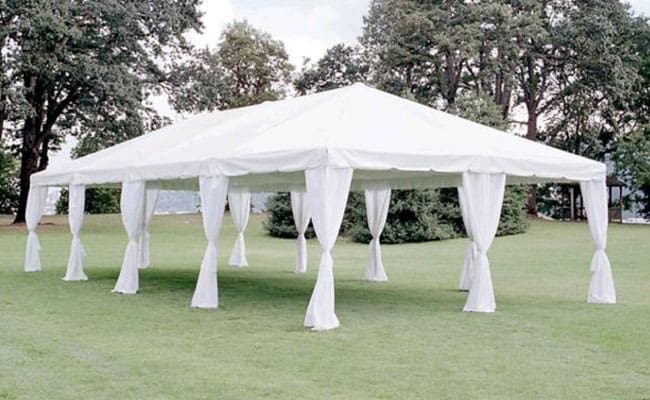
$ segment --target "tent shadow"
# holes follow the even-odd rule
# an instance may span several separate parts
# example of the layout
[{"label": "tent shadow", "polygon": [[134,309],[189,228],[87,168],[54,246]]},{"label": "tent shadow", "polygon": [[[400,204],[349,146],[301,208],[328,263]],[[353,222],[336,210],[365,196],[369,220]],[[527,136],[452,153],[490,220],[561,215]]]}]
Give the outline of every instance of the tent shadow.
[{"label": "tent shadow", "polygon": [[[453,289],[436,287],[426,288],[414,288],[409,286],[389,283],[369,283],[360,279],[338,279],[335,284],[337,308],[351,308],[361,311],[365,309],[397,309],[404,310],[425,309],[429,312],[448,311],[458,311],[464,303],[467,293]],[[304,308],[308,302],[313,289],[315,277],[288,273],[268,272],[257,270],[251,271],[223,268],[219,273],[219,289],[220,303],[227,304],[230,309],[255,305],[261,307],[272,303],[274,307],[281,306]],[[140,296],[159,296],[159,301],[166,302],[172,301],[171,297],[162,295],[173,293],[185,303],[191,298],[196,284],[197,272],[177,269],[157,269],[154,267],[140,271]],[[103,268],[90,270],[92,280],[101,284],[112,287],[119,273],[114,269]]]}]

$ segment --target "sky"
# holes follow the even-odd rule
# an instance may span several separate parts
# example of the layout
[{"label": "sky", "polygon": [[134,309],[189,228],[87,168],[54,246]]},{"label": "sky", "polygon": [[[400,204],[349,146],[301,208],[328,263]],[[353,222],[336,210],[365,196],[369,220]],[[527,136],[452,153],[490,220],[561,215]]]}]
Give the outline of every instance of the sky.
[{"label": "sky", "polygon": [[[201,9],[204,14],[203,18],[204,28],[202,33],[191,33],[186,37],[197,46],[214,48],[218,42],[221,31],[231,21],[245,19],[255,27],[271,34],[274,38],[283,41],[286,47],[291,61],[299,70],[305,57],[317,61],[327,48],[338,43],[354,44],[361,34],[364,16],[367,11],[370,0],[330,0],[326,1],[310,0],[204,0]],[[75,145],[74,141],[67,141],[59,152],[52,157],[51,165],[69,160],[69,151]],[[636,14],[643,14],[650,17],[650,0],[628,0]],[[179,118],[168,105],[164,98],[155,98],[153,102],[154,107],[174,120]]]},{"label": "sky", "polygon": [[632,7],[632,8],[637,15],[644,15],[650,17],[650,0],[630,0],[629,3]]},{"label": "sky", "polygon": [[188,35],[195,45],[214,47],[224,26],[234,20],[247,20],[255,27],[267,32],[284,43],[290,56],[290,61],[297,66],[302,65],[303,57],[317,59],[332,45],[342,42],[352,44],[361,33],[362,20],[368,8],[369,0],[331,0],[327,1],[305,0],[204,0],[201,8],[204,13],[203,21],[205,26],[203,34]]}]

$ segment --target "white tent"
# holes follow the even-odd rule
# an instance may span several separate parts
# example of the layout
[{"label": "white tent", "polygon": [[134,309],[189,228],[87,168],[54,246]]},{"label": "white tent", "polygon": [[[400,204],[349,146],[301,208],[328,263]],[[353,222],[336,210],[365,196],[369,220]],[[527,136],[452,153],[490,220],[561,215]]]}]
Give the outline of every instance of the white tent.
[{"label": "white tent", "polygon": [[[192,304],[198,307],[218,306],[217,285],[216,244],[227,194],[261,191],[291,191],[294,214],[299,232],[311,216],[322,250],[317,282],[308,309],[304,324],[318,330],[338,327],[334,306],[333,262],[330,255],[339,230],[348,193],[351,188],[365,190],[369,213],[369,226],[374,237],[366,279],[386,280],[378,240],[384,222],[391,188],[458,187],[463,215],[470,240],[461,284],[470,290],[464,311],[493,312],[495,307],[487,253],[497,228],[505,184],[571,181],[581,182],[590,228],[597,250],[592,261],[588,302],[615,303],[615,294],[609,262],[605,253],[607,216],[604,164],[568,153],[447,114],[360,84],[348,87],[322,93],[221,112],[206,113],[32,176],[27,218],[29,233],[25,265],[27,271],[40,270],[35,231],[44,204],[43,193],[48,186],[71,186],[70,209],[83,209],[83,188],[90,186],[122,186],[121,211],[129,242],[115,292],[130,293],[137,291],[138,268],[147,265],[147,225],[152,213],[157,189],[196,189],[200,191],[205,234],[208,243]],[[69,212],[73,242],[66,280],[85,279],[81,262],[83,251],[79,237],[83,213]],[[239,206],[235,223],[239,233],[234,264],[246,265],[242,234],[247,218]],[[304,272],[304,240],[299,239],[296,272]]]}]

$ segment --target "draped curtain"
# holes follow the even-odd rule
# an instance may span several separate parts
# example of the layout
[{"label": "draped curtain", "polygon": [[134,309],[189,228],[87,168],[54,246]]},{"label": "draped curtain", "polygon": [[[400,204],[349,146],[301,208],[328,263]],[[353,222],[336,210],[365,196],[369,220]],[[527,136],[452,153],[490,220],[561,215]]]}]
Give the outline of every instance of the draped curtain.
[{"label": "draped curtain", "polygon": [[595,181],[584,181],[580,183],[581,191],[584,201],[590,231],[597,248],[591,262],[591,276],[588,294],[588,303],[616,303],[616,293],[612,275],[610,262],[606,253],[608,218],[607,193],[606,184],[604,180],[597,180]]},{"label": "draped curtain", "polygon": [[[460,277],[459,286],[459,290],[470,290],[471,284],[472,274],[474,270],[475,258],[477,249],[472,236],[471,231],[467,230],[467,234],[469,241],[468,245],[466,249]],[[458,189],[459,203],[464,226],[468,227],[466,201],[464,198],[464,192],[460,186]]]},{"label": "draped curtain", "polygon": [[380,237],[385,225],[389,208],[391,192],[390,188],[384,189],[364,190],[367,215],[367,221],[370,232],[372,236],[369,246],[370,253],[368,266],[364,275],[364,279],[370,281],[388,281],[382,259],[380,243]]},{"label": "draped curtain", "polygon": [[66,281],[86,280],[88,279],[83,270],[83,259],[86,255],[80,237],[80,232],[83,224],[85,200],[85,186],[81,185],[69,185],[68,212],[69,226],[72,237],[71,248],[65,275],[62,279]]},{"label": "draped curtain", "polygon": [[208,177],[200,177],[199,182],[200,189],[201,209],[204,233],[207,241],[207,245],[201,265],[199,274],[194,294],[191,303],[191,307],[208,308],[218,308],[217,263],[217,243],[222,224],[228,189],[228,178],[224,176],[210,176]]},{"label": "draped curtain", "polygon": [[464,213],[464,220],[467,224],[466,228],[475,245],[475,265],[472,273],[471,284],[468,298],[463,310],[477,312],[494,312],[496,307],[487,252],[493,241],[498,227],[505,188],[505,174],[499,173],[494,174],[465,172],[462,179],[463,200],[465,207],[460,211]]},{"label": "draped curtain", "polygon": [[290,196],[291,200],[292,212],[294,222],[297,232],[295,273],[305,273],[307,269],[307,244],[305,234],[310,220],[309,211],[309,204],[306,198],[306,192],[291,192]]},{"label": "draped curtain", "polygon": [[244,232],[248,223],[250,211],[251,195],[249,192],[230,192],[228,195],[228,203],[233,223],[237,232],[237,238],[230,255],[229,262],[230,266],[244,267],[248,266],[245,243]]},{"label": "draped curtain", "polygon": [[39,222],[40,222],[46,203],[48,188],[44,186],[31,186],[28,196],[26,212],[25,216],[26,220],[26,226],[28,230],[28,235],[25,252],[24,269],[25,272],[32,272],[41,271],[41,263],[39,254],[41,249],[40,243],[36,231]]},{"label": "draped curtain", "polygon": [[120,273],[113,292],[128,294],[133,294],[137,292],[139,288],[139,277],[138,273],[139,255],[139,241],[143,231],[144,223],[145,195],[145,181],[124,181],[122,187],[120,205],[122,220],[124,227],[128,237],[128,243],[126,248]]},{"label": "draped curtain", "polygon": [[331,251],[336,241],[343,218],[353,173],[352,168],[341,168],[319,167],[305,171],[307,198],[314,228],[321,247],[321,256],[316,284],[307,309],[304,325],[320,331],[339,327],[339,322],[335,312],[333,262]]},{"label": "draped curtain", "polygon": [[145,191],[145,201],[144,214],[142,222],[142,234],[139,239],[138,246],[139,251],[138,266],[141,270],[147,268],[150,264],[150,239],[149,226],[155,210],[159,195],[159,189],[155,188],[147,188]]}]

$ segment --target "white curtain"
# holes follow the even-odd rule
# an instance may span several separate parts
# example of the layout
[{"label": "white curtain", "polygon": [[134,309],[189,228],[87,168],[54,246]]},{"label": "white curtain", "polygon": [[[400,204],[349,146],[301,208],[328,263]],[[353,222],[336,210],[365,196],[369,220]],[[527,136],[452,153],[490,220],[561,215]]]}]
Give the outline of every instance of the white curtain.
[{"label": "white curtain", "polygon": [[368,266],[364,275],[364,279],[370,281],[388,281],[385,271],[382,259],[380,243],[380,237],[385,225],[390,203],[391,191],[389,187],[385,189],[369,190],[364,191],[367,214],[367,222],[372,238],[369,245],[370,254]]},{"label": "white curtain", "polygon": [[86,254],[80,239],[80,233],[83,223],[84,215],[85,193],[85,186],[81,185],[69,185],[68,212],[69,226],[72,236],[72,240],[68,262],[65,276],[63,278],[64,281],[69,281],[86,280],[88,279],[83,270],[83,259]]},{"label": "white curtain", "polygon": [[473,239],[476,247],[475,265],[472,274],[471,285],[467,301],[463,310],[477,312],[494,312],[496,307],[487,252],[494,239],[498,227],[505,188],[505,174],[500,173],[494,174],[465,172],[463,176],[462,187],[465,209],[460,211],[465,212],[466,229]]},{"label": "white curtain", "polygon": [[307,269],[307,244],[305,236],[305,232],[308,226],[310,220],[309,211],[309,204],[306,198],[306,192],[291,192],[290,196],[291,200],[292,212],[295,226],[298,233],[296,244],[296,254],[295,273],[305,273]]},{"label": "white curtain", "polygon": [[142,221],[142,234],[139,239],[138,244],[138,268],[143,269],[147,268],[150,264],[150,234],[148,229],[154,213],[159,194],[159,189],[155,188],[147,188],[145,191],[145,196],[144,215]]},{"label": "white curtain", "polygon": [[200,177],[199,182],[200,188],[201,210],[205,237],[208,242],[201,265],[196,287],[191,303],[191,307],[208,308],[218,308],[217,267],[217,243],[222,224],[228,188],[228,178],[224,176],[211,176],[209,177]]},{"label": "white curtain", "polygon": [[616,303],[616,294],[611,269],[610,262],[605,251],[607,239],[608,213],[606,184],[604,180],[586,181],[580,183],[582,195],[587,213],[588,223],[591,234],[597,248],[591,262],[591,276],[588,294],[588,303]]},{"label": "white curtain", "polygon": [[244,267],[248,266],[245,243],[244,232],[248,223],[250,211],[251,194],[248,192],[230,192],[228,195],[228,202],[233,223],[237,232],[237,238],[230,255],[229,261],[229,265],[239,267]]},{"label": "white curtain", "polygon": [[31,186],[29,191],[25,218],[26,218],[26,226],[28,230],[28,235],[26,244],[24,266],[24,272],[35,272],[41,270],[41,265],[39,253],[41,248],[36,231],[38,224],[40,221],[44,210],[48,192],[48,187],[40,186]]},{"label": "white curtain", "polygon": [[115,286],[113,292],[128,294],[133,294],[137,292],[139,288],[138,263],[139,263],[139,249],[138,242],[142,234],[144,223],[143,224],[145,203],[145,181],[131,181],[129,182],[123,182],[122,187],[120,204],[122,221],[128,237],[128,243],[125,252],[119,277]]},{"label": "white curtain", "polygon": [[[475,263],[475,258],[477,249],[471,233],[468,229],[467,232],[469,242],[466,250],[459,283],[459,290],[469,290],[471,286],[472,272],[473,274]],[[469,224],[467,218],[468,213],[466,207],[466,202],[464,198],[464,192],[460,186],[458,189],[459,203],[464,225],[466,228]]]},{"label": "white curtain", "polygon": [[305,170],[307,193],[307,199],[315,232],[320,243],[322,252],[316,284],[307,309],[304,325],[318,331],[336,328],[340,325],[335,310],[333,267],[331,252],[337,238],[342,221],[349,191],[353,172],[352,168],[339,168],[319,167],[319,168]]}]

